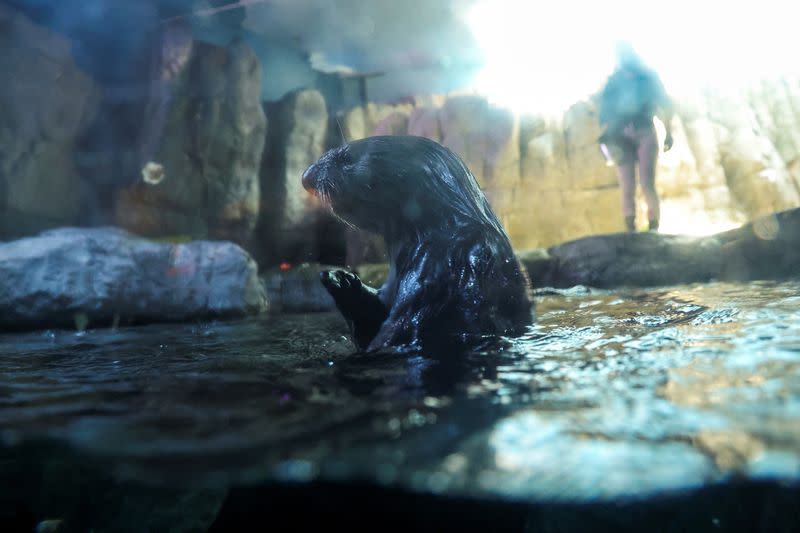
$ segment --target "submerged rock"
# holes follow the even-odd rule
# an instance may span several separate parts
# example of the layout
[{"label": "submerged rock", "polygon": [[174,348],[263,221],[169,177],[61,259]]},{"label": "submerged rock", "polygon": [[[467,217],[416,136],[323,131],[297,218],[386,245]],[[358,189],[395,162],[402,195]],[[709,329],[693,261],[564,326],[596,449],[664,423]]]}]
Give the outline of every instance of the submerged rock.
[{"label": "submerged rock", "polygon": [[519,254],[535,287],[569,287],[579,285],[604,288],[624,286],[652,286],[720,280],[737,281],[792,278],[799,274],[800,258],[800,209],[794,209],[761,218],[740,228],[705,237],[693,237],[652,233],[622,233],[588,237],[563,244],[544,250],[535,250]]},{"label": "submerged rock", "polygon": [[264,311],[268,302],[258,277],[256,264],[244,250],[230,242],[195,241],[183,244],[160,243],[143,239],[116,228],[63,228],[46,232],[34,237],[0,243],[0,329],[19,329],[63,326],[84,329],[87,325],[185,320],[194,318],[243,316]]}]

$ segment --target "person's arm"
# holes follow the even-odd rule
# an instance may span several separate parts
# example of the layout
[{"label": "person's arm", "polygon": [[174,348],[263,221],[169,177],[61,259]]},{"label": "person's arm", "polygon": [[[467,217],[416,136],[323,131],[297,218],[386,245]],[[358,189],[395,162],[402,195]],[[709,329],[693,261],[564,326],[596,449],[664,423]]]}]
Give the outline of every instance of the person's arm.
[{"label": "person's arm", "polygon": [[666,132],[664,144],[664,152],[668,151],[673,147],[672,122],[674,115],[674,106],[672,100],[668,95],[659,77],[654,74],[654,80],[657,97],[657,106],[660,113],[657,115],[664,125]]}]

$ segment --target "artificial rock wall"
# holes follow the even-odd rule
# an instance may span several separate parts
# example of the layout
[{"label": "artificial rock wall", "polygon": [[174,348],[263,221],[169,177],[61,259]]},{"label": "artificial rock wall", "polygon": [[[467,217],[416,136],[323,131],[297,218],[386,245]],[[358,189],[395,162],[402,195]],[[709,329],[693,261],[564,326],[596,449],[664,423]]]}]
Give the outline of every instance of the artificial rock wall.
[{"label": "artificial rock wall", "polygon": [[[422,135],[437,140],[460,155],[474,173],[518,249],[546,246],[587,235],[623,230],[620,193],[614,168],[606,165],[595,142],[600,133],[595,99],[577,102],[558,118],[523,116],[492,106],[481,96],[463,95],[444,98],[428,98],[397,105],[372,104],[349,111],[342,119],[346,138],[353,139],[375,134]],[[710,233],[737,225],[762,215],[800,205],[800,85],[780,79],[736,94],[707,94],[679,103],[679,111],[673,122],[674,148],[659,157],[657,185],[662,201],[662,231],[680,233]],[[639,198],[640,224],[646,221],[644,202]],[[663,125],[657,122],[657,131],[663,141]]]},{"label": "artificial rock wall", "polygon": [[[8,9],[0,7],[0,65],[7,76],[0,88],[0,217],[0,239],[11,239],[61,225],[113,223],[145,236],[228,239],[247,246],[263,263],[320,259],[315,250],[325,246],[344,249],[343,228],[324,215],[300,186],[301,171],[333,145],[375,134],[427,136],[457,151],[474,173],[518,249],[546,246],[588,235],[622,230],[620,195],[614,169],[605,165],[595,142],[599,133],[594,99],[577,102],[559,117],[520,116],[477,95],[419,96],[397,105],[369,103],[332,118],[322,95],[314,89],[300,90],[265,106],[260,100],[262,80],[260,61],[245,43],[222,47],[193,41],[179,28],[165,32],[157,46],[164,55],[153,74],[143,73],[141,86],[107,88],[90,77],[75,63],[67,41]],[[745,91],[701,94],[678,101],[674,149],[660,156],[657,184],[662,200],[662,232],[712,233],[772,212],[800,205],[800,85],[797,80],[770,80]],[[109,100],[115,94],[135,95],[123,120]],[[156,166],[149,180],[142,170],[150,163]],[[97,209],[109,211],[108,217],[94,216]],[[117,130],[111,140],[105,125]],[[130,146],[119,144],[130,135]],[[115,158],[126,164],[106,164]],[[339,226],[339,233],[323,229]]]}]

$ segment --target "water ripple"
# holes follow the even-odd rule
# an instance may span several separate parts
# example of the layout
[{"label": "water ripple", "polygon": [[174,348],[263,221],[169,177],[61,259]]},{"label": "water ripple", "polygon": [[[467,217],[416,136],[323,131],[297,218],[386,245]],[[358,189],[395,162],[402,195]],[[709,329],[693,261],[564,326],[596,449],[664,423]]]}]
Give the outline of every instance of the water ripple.
[{"label": "water ripple", "polygon": [[345,337],[345,324],[337,314],[285,315],[256,320],[71,332],[58,330],[0,337],[0,441],[16,445],[32,438],[49,437],[99,457],[113,458],[128,473],[153,480],[191,471],[193,476],[273,476],[305,479],[346,466],[365,475],[428,489],[595,498],[694,485],[731,475],[800,475],[792,466],[800,463],[800,289],[798,283],[759,283],[690,285],[654,290],[597,291],[584,288],[537,292],[537,321],[526,334],[472,354],[354,355]]}]

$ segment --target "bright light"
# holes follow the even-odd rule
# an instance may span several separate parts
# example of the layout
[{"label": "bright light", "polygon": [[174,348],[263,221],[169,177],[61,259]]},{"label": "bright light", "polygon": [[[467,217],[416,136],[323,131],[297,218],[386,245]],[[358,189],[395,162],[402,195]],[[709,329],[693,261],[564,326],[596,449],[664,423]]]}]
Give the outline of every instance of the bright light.
[{"label": "bright light", "polygon": [[673,201],[669,199],[661,203],[661,222],[659,232],[665,234],[696,236],[708,236],[740,227],[746,220],[731,220],[729,211],[711,212],[702,207],[696,208],[690,205],[684,200]]},{"label": "bright light", "polygon": [[473,88],[498,104],[522,112],[528,111],[557,114],[573,103],[598,90],[613,68],[615,40],[629,40],[645,60],[658,71],[670,93],[678,98],[705,88],[718,90],[737,89],[762,79],[800,75],[800,63],[797,59],[798,42],[796,24],[798,8],[781,0],[762,0],[756,3],[715,0],[672,0],[660,2],[643,2],[635,0],[609,0],[602,2],[587,0],[564,0],[541,2],[526,0],[479,0],[467,16],[467,21],[483,53],[484,68],[475,79]]}]

